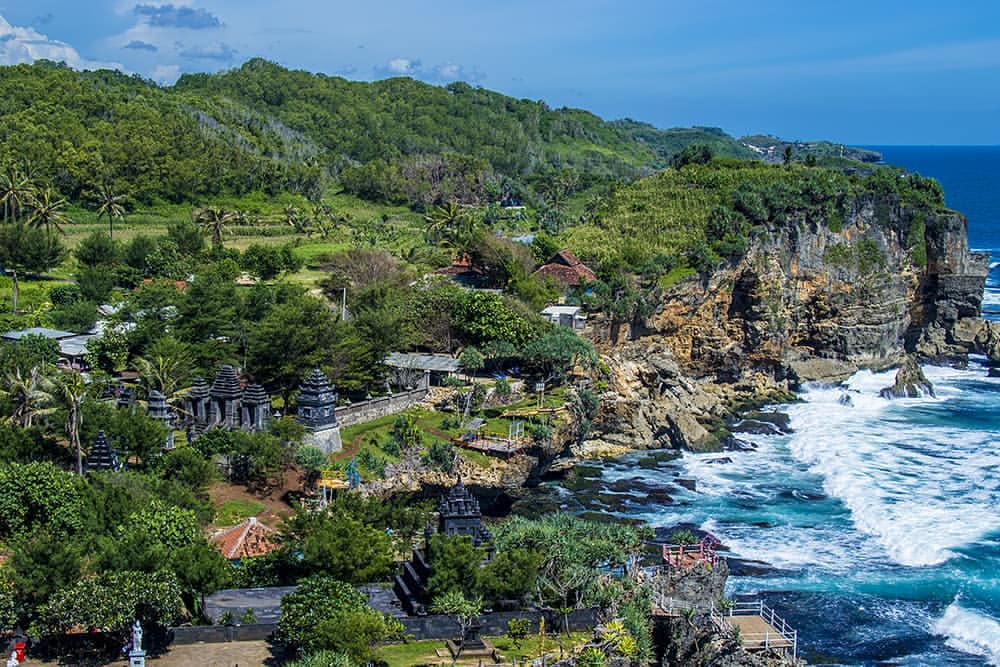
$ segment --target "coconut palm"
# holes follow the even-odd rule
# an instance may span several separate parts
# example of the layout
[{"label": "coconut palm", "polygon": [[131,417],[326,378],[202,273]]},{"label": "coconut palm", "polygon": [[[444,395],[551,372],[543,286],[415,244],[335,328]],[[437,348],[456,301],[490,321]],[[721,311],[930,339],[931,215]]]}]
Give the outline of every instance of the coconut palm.
[{"label": "coconut palm", "polygon": [[190,378],[194,361],[189,349],[186,345],[169,336],[159,339],[154,343],[147,356],[135,358],[135,367],[149,391],[154,389],[159,391],[169,398],[174,392]]},{"label": "coconut palm", "polygon": [[437,206],[428,214],[423,217],[427,228],[427,232],[431,241],[436,244],[451,241],[457,236],[466,220],[466,212],[454,199],[445,206]]},{"label": "coconut palm", "polygon": [[29,225],[38,228],[44,228],[50,235],[53,227],[61,234],[66,234],[62,226],[71,222],[63,212],[68,203],[66,199],[61,197],[53,188],[49,187],[31,197],[28,203],[32,210],[28,220]]},{"label": "coconut palm", "polygon": [[14,166],[8,166],[0,175],[0,202],[3,206],[3,221],[16,220],[33,195],[35,186],[30,176],[26,171]]},{"label": "coconut palm", "polygon": [[66,418],[65,427],[70,446],[76,450],[77,456],[77,473],[83,475],[82,450],[80,436],[80,431],[83,419],[82,404],[86,397],[88,388],[85,380],[82,374],[73,369],[58,370],[55,374],[44,379],[42,383],[47,392],[51,397],[52,403],[66,411]]},{"label": "coconut palm", "polygon": [[108,184],[103,184],[93,198],[97,206],[97,218],[99,222],[102,217],[107,215],[109,224],[109,238],[113,238],[113,222],[116,217],[120,221],[124,218],[126,197],[115,192],[113,188]]},{"label": "coconut palm", "polygon": [[35,416],[43,411],[43,407],[50,402],[51,397],[43,388],[42,377],[39,367],[34,367],[25,374],[18,368],[6,374],[5,386],[0,389],[0,395],[11,404],[12,410],[10,422],[25,429],[31,427]]},{"label": "coconut palm", "polygon": [[223,236],[228,230],[227,224],[231,222],[235,219],[234,213],[217,206],[198,209],[193,214],[194,220],[200,225],[203,231],[211,236],[213,246],[221,246],[223,241]]}]

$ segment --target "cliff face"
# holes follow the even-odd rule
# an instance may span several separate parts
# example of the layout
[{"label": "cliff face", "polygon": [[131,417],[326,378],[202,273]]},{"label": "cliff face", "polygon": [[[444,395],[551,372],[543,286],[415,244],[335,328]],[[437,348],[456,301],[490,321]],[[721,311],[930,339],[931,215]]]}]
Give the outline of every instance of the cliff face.
[{"label": "cliff face", "polygon": [[634,446],[702,448],[716,444],[709,430],[737,406],[781,396],[804,380],[840,381],[861,367],[884,368],[895,364],[908,352],[942,361],[963,355],[972,349],[967,318],[978,317],[989,258],[968,251],[966,219],[959,214],[910,205],[888,196],[867,195],[856,199],[836,232],[823,220],[791,219],[754,235],[743,258],[709,275],[691,278],[669,289],[652,316],[612,333],[598,322],[594,329],[611,377],[592,439],[608,442],[629,438]]}]

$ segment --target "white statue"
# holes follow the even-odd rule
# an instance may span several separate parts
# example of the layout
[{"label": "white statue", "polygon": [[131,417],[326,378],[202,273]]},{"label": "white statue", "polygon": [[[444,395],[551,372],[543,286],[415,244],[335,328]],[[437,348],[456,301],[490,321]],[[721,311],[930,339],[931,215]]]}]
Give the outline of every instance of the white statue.
[{"label": "white statue", "polygon": [[132,640],[131,649],[134,651],[142,651],[142,637],[143,633],[141,625],[138,619],[135,619],[131,632],[132,634]]},{"label": "white statue", "polygon": [[19,663],[17,659],[16,652],[11,652],[10,657],[5,663],[5,667],[18,667]]}]

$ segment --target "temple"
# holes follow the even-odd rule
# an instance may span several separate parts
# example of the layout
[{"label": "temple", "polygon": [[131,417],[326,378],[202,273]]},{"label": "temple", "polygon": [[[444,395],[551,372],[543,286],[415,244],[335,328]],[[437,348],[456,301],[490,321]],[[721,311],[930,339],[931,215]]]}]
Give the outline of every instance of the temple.
[{"label": "temple", "polygon": [[244,387],[234,366],[227,364],[221,366],[210,387],[202,378],[195,378],[193,385],[185,398],[186,426],[191,436],[196,436],[211,428],[219,428],[230,430],[260,431],[265,429],[270,415],[270,400],[263,388],[255,383]]},{"label": "temple", "polygon": [[336,404],[338,395],[329,379],[317,366],[301,384],[296,399],[298,412],[297,419],[308,431],[307,442],[328,453],[342,450],[340,430],[336,415]]},{"label": "temple", "polygon": [[147,411],[149,416],[163,424],[166,434],[164,442],[164,449],[167,450],[173,449],[174,445],[173,418],[164,394],[157,390],[153,390],[149,392],[147,400]]},{"label": "temple", "polygon": [[[458,536],[469,536],[474,546],[484,549],[486,557],[484,562],[490,560],[494,552],[492,534],[482,523],[482,516],[479,503],[463,484],[460,477],[456,484],[438,503],[438,533],[453,537]],[[426,584],[433,570],[434,563],[428,548],[432,533],[429,524],[425,532],[425,544],[423,549],[414,549],[412,560],[404,562],[401,571],[394,579],[393,590],[400,602],[400,607],[410,615],[422,615],[427,613],[426,605],[429,601],[426,592]]]}]

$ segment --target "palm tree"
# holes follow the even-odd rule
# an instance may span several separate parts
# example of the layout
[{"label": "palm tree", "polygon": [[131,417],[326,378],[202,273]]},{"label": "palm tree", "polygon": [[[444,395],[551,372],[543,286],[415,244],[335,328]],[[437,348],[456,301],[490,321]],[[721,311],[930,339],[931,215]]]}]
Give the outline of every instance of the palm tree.
[{"label": "palm tree", "polygon": [[32,212],[28,220],[30,226],[43,227],[50,235],[53,227],[62,234],[66,234],[62,226],[71,222],[67,216],[62,212],[68,203],[66,199],[60,197],[55,190],[50,187],[42,190],[40,194],[32,196],[29,202]]},{"label": "palm tree", "polygon": [[16,220],[33,195],[35,187],[28,173],[15,166],[9,166],[0,175],[0,201],[3,205],[3,221]]},{"label": "palm tree", "polygon": [[213,246],[222,246],[223,236],[228,230],[227,224],[233,221],[235,217],[234,213],[217,206],[196,209],[193,215],[194,219],[201,227],[204,232],[211,235]]},{"label": "palm tree", "polygon": [[124,217],[125,213],[125,205],[126,197],[115,192],[109,184],[103,184],[93,198],[98,207],[97,210],[98,223],[102,217],[107,215],[109,223],[109,238],[113,238],[113,222],[116,217],[121,221]]},{"label": "palm tree", "polygon": [[294,228],[297,233],[304,233],[306,230],[306,226],[298,208],[292,205],[287,205],[284,209],[284,220],[286,224]]},{"label": "palm tree", "polygon": [[453,242],[458,235],[463,224],[466,220],[466,212],[455,200],[448,202],[447,206],[437,206],[428,214],[423,217],[427,227],[427,232],[432,243],[438,244],[444,241]]},{"label": "palm tree", "polygon": [[42,377],[38,367],[34,367],[24,375],[19,368],[6,374],[5,388],[0,388],[0,396],[4,397],[12,406],[11,422],[15,425],[24,428],[31,427],[35,415],[41,412],[43,406],[50,402],[51,398],[42,386]]},{"label": "palm tree", "polygon": [[135,361],[135,367],[143,381],[149,390],[156,389],[169,398],[177,389],[189,379],[193,363],[193,359],[185,345],[168,336],[158,340],[147,357],[137,357]]},{"label": "palm tree", "polygon": [[71,449],[75,448],[77,455],[77,473],[83,475],[82,450],[80,439],[80,430],[83,418],[82,404],[87,394],[87,387],[86,382],[82,374],[74,370],[58,370],[55,375],[45,379],[44,384],[54,403],[66,410],[66,431]]}]

